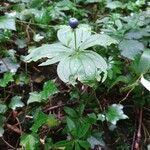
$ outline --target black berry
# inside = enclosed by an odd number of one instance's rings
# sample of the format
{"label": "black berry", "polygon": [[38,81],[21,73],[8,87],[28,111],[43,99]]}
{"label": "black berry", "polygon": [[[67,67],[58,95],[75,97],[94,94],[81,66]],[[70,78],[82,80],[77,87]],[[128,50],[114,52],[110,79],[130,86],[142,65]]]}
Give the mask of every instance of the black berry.
{"label": "black berry", "polygon": [[79,24],[79,21],[75,18],[70,18],[69,20],[69,24],[71,28],[75,29]]}

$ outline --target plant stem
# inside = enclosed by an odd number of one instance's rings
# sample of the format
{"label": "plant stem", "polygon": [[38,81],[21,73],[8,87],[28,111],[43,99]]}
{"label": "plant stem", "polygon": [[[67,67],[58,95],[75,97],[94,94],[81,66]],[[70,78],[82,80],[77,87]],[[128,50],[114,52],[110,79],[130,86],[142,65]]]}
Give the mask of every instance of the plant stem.
{"label": "plant stem", "polygon": [[77,50],[77,46],[76,35],[76,31],[77,30],[73,29],[74,35],[75,46],[75,50]]}

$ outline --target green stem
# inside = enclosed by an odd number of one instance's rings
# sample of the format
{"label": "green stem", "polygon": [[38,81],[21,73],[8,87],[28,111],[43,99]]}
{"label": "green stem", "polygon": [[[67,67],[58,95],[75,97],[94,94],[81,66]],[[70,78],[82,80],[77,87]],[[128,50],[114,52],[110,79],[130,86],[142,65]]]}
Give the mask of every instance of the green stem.
{"label": "green stem", "polygon": [[73,29],[74,35],[75,46],[75,50],[77,50],[77,44],[76,35],[76,31],[77,30]]}

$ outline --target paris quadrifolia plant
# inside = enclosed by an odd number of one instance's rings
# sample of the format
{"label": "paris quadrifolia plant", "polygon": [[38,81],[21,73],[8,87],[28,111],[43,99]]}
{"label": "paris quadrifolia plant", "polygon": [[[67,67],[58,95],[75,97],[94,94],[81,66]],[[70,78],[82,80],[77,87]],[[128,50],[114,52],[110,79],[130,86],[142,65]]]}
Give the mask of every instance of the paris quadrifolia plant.
{"label": "paris quadrifolia plant", "polygon": [[105,59],[97,53],[93,51],[92,52],[92,47],[98,45],[105,47],[109,46],[109,45],[117,43],[117,41],[111,37],[105,34],[100,33],[100,34],[97,33],[93,34],[90,26],[86,24],[79,24],[79,21],[75,18],[70,18],[68,27],[67,25],[65,25],[61,26],[59,30],[57,32],[58,42],[57,42],[53,44],[45,44],[37,48],[30,50],[28,55],[24,58],[26,62],[36,61],[40,60],[42,58],[47,58],[47,60],[39,65],[42,66],[50,65],[56,63],[58,63],[57,70],[58,77],[64,82],[70,84],[75,85],[77,81],[79,81],[83,83],[90,83],[93,81],[99,81],[103,82],[107,77],[107,63]]}

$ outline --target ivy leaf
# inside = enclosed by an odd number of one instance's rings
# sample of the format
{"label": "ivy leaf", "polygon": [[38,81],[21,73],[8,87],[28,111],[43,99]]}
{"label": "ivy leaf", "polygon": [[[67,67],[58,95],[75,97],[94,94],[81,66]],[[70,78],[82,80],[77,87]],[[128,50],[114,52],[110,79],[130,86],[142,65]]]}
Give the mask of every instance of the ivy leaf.
{"label": "ivy leaf", "polygon": [[116,40],[105,34],[95,34],[93,35],[92,35],[83,42],[80,46],[81,49],[86,49],[93,46],[97,45],[104,46],[104,47],[109,46],[109,45],[118,43]]}
{"label": "ivy leaf", "polygon": [[42,112],[38,112],[38,114],[34,116],[34,123],[31,128],[31,129],[33,132],[37,132],[40,127],[45,124],[46,124],[50,127],[54,127],[54,126],[58,125],[58,122],[54,115],[50,114],[52,115],[47,115]]}
{"label": "ivy leaf", "polygon": [[45,100],[49,97],[59,92],[58,91],[56,84],[52,81],[48,81],[44,83],[43,91],[39,94],[41,94],[41,98]]}
{"label": "ivy leaf", "polygon": [[0,87],[5,87],[9,84],[7,83],[14,81],[13,77],[14,73],[8,72],[7,71],[4,75],[3,79],[0,79]]}
{"label": "ivy leaf", "polygon": [[40,102],[38,103],[42,102],[41,95],[40,93],[36,92],[31,92],[28,100],[27,103],[28,104],[36,102]]}
{"label": "ivy leaf", "polygon": [[39,145],[40,141],[38,136],[35,134],[25,134],[21,136],[21,140],[20,144],[27,150],[39,150]]}
{"label": "ivy leaf", "polygon": [[150,81],[146,80],[142,75],[142,77],[140,81],[143,86],[148,90],[150,91]]}
{"label": "ivy leaf", "polygon": [[14,96],[11,100],[10,105],[9,103],[9,108],[10,108],[14,110],[16,110],[16,109],[24,106],[24,104],[21,100],[22,97],[20,96]]}
{"label": "ivy leaf", "polygon": [[9,58],[4,58],[1,60],[0,61],[0,73],[2,73],[10,71],[12,73],[16,73],[17,69],[19,68],[19,64],[18,64],[13,61],[8,57]]}
{"label": "ivy leaf", "polygon": [[31,92],[30,95],[29,100],[28,98],[27,104],[29,104],[35,102],[40,102],[38,103],[45,101],[46,100],[51,96],[59,92],[58,91],[56,84],[52,81],[51,80],[46,82],[45,81],[43,88],[43,89],[40,93],[36,92]]}
{"label": "ivy leaf", "polygon": [[38,130],[42,125],[46,123],[48,118],[47,115],[42,112],[38,112],[38,114],[34,116],[34,120],[35,120],[33,125],[32,125],[31,129],[33,132],[37,132]]}
{"label": "ivy leaf", "polygon": [[150,70],[150,50],[145,50],[142,55],[139,62],[138,70],[142,73],[144,74],[145,73],[149,70]]}
{"label": "ivy leaf", "polygon": [[140,42],[136,40],[123,40],[121,43],[120,41],[119,48],[121,51],[121,55],[128,58],[133,60],[136,55],[141,53],[144,49],[144,45]]}
{"label": "ivy leaf", "polygon": [[5,29],[16,30],[15,19],[6,17],[7,16],[1,16],[0,19],[0,29]]}
{"label": "ivy leaf", "polygon": [[107,111],[106,112],[105,116],[106,116],[107,121],[111,122],[113,125],[116,125],[117,121],[121,120],[122,119],[127,119],[128,117],[129,116],[125,115],[122,109],[123,109],[123,106],[120,104],[114,104],[110,106],[109,106]]}
{"label": "ivy leaf", "polygon": [[4,104],[0,104],[0,114],[4,114],[7,110],[7,106]]}

